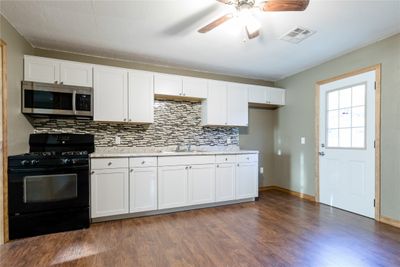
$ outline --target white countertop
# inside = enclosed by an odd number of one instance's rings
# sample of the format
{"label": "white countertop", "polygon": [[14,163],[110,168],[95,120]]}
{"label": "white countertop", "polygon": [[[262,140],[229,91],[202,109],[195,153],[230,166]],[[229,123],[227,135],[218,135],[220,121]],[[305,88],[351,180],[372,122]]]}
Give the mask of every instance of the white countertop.
{"label": "white countertop", "polygon": [[154,156],[152,157],[173,156],[184,156],[207,155],[217,155],[240,154],[258,154],[259,152],[255,150],[195,150],[190,152],[184,151],[186,152],[165,151],[161,150],[151,151],[142,150],[141,152],[138,148],[130,148],[112,147],[108,148],[104,147],[100,147],[96,148],[95,152],[90,154],[90,158],[99,158],[122,157],[147,157]]}

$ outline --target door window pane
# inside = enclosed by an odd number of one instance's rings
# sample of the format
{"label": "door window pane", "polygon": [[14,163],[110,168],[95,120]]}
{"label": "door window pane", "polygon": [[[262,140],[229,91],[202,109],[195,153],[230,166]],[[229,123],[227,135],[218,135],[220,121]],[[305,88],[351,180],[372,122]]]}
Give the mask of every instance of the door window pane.
{"label": "door window pane", "polygon": [[347,148],[349,149],[354,148],[358,149],[362,148],[366,148],[366,135],[366,84],[360,84],[351,87],[330,91],[327,94],[326,138],[327,148]]}
{"label": "door window pane", "polygon": [[340,108],[339,107],[339,95],[337,90],[329,92],[328,93],[328,110],[332,110]]}
{"label": "door window pane", "polygon": [[339,129],[339,147],[345,148],[347,147],[351,147],[351,128],[347,128],[345,129]]}
{"label": "door window pane", "polygon": [[350,88],[346,88],[348,89],[343,89],[339,90],[339,108],[344,108],[351,107],[352,103],[351,101],[352,89]]}
{"label": "door window pane", "polygon": [[328,111],[328,129],[339,128],[339,121],[338,110],[334,110],[332,111]]}

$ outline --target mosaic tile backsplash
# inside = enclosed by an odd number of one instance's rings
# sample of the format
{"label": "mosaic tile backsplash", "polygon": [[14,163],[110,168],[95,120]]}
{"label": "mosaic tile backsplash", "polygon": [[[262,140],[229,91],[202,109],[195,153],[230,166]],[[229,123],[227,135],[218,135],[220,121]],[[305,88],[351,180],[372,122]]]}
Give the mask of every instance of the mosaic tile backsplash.
{"label": "mosaic tile backsplash", "polygon": [[[95,145],[98,147],[113,147],[117,146],[124,147],[158,147],[175,146],[178,144],[191,144],[195,146],[228,146],[227,139],[231,139],[231,146],[239,146],[239,127],[201,127],[201,103],[197,102],[162,100],[155,100],[154,107],[154,123],[149,125],[139,125],[123,123],[111,123],[80,120],[51,119],[35,118],[31,122],[35,129],[35,133],[89,133],[95,135]],[[121,137],[121,144],[115,145],[115,135]]]}

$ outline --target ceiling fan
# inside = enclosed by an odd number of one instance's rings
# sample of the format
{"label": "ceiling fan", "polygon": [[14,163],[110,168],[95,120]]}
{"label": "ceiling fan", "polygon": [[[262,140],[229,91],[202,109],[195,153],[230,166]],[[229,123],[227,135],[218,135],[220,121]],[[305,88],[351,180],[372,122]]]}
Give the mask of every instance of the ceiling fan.
{"label": "ceiling fan", "polygon": [[222,16],[203,27],[198,30],[199,33],[206,33],[217,27],[227,21],[235,17],[237,17],[241,20],[246,32],[249,39],[252,39],[260,35],[260,31],[261,25],[251,13],[252,10],[259,10],[267,12],[286,11],[304,11],[307,7],[309,3],[309,0],[270,0],[266,1],[248,0],[215,0],[227,5],[233,6],[236,10],[235,14],[232,12],[226,14]]}

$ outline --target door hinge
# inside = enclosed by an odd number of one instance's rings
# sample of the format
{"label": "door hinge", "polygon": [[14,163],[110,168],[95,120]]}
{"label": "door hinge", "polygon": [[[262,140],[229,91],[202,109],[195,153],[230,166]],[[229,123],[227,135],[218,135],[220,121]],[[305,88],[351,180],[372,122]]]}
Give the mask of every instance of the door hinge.
{"label": "door hinge", "polygon": [[376,202],[375,198],[373,203],[374,207],[376,207]]}
{"label": "door hinge", "polygon": [[376,91],[376,80],[374,83],[374,88]]}
{"label": "door hinge", "polygon": [[374,148],[376,148],[376,140],[374,140]]}

